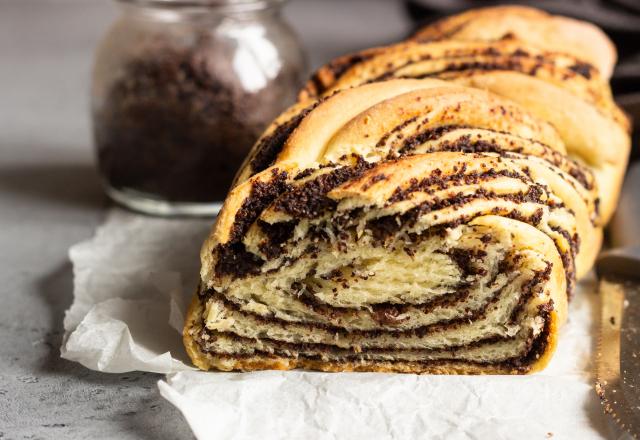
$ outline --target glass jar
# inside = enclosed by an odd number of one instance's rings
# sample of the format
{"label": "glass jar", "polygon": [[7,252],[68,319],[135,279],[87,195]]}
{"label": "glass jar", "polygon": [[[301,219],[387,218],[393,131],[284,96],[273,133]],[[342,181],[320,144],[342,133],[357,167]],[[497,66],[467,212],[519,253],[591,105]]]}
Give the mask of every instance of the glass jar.
{"label": "glass jar", "polygon": [[251,147],[268,123],[294,101],[305,74],[304,56],[296,36],[280,15],[282,0],[129,0],[119,2],[122,12],[99,46],[94,67],[92,87],[92,116],[98,167],[108,195],[117,202],[135,210],[158,215],[203,215],[216,213],[238,168]]}

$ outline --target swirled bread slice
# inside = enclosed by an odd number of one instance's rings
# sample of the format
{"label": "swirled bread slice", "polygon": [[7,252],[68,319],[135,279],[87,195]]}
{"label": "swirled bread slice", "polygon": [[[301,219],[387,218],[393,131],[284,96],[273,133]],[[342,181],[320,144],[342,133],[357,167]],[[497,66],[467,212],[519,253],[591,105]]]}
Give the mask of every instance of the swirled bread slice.
{"label": "swirled bread slice", "polygon": [[[291,109],[283,120],[296,122],[278,135],[278,126],[267,131],[279,141],[267,148],[273,159],[254,169],[249,162],[228,197],[202,253],[201,286],[190,307],[184,333],[185,346],[197,367],[230,370],[310,368],[332,371],[357,370],[448,373],[524,373],[543,368],[554,349],[558,328],[565,318],[567,300],[578,274],[588,269],[599,246],[594,181],[589,170],[564,155],[565,146],[553,127],[514,105],[484,91],[452,85],[435,80],[391,80],[337,92],[308,106]],[[251,155],[258,157],[263,153],[258,147]]]}
{"label": "swirled bread slice", "polygon": [[202,286],[192,305],[185,330],[185,343],[195,364],[201,368],[240,369],[305,367],[327,370],[365,370],[419,372],[522,373],[542,369],[554,348],[558,327],[566,317],[567,279],[571,279],[572,242],[567,240],[578,227],[574,212],[561,204],[552,175],[527,162],[526,156],[504,157],[494,153],[437,152],[370,164],[357,156],[311,171],[289,172],[274,166],[233,189],[230,199],[249,193],[229,223],[223,216],[215,228],[233,232],[212,237],[203,249]]}

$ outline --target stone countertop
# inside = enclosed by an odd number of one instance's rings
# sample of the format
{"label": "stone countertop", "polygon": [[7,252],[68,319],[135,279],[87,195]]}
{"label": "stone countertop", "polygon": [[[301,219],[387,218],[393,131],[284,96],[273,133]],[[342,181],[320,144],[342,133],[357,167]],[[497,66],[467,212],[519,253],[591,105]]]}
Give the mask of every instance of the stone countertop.
{"label": "stone countertop", "polygon": [[[180,439],[193,437],[181,414],[159,395],[155,382],[162,376],[148,373],[107,374],[94,372],[59,357],[63,316],[72,299],[72,269],[66,253],[70,246],[91,236],[110,205],[103,195],[94,167],[88,108],[89,78],[94,47],[117,14],[117,4],[104,0],[13,0],[0,3],[0,259],[0,439]],[[334,0],[326,1],[294,0],[285,6],[285,14],[307,47],[312,68],[344,52],[400,39],[410,30],[410,23],[399,2],[388,0]]]}

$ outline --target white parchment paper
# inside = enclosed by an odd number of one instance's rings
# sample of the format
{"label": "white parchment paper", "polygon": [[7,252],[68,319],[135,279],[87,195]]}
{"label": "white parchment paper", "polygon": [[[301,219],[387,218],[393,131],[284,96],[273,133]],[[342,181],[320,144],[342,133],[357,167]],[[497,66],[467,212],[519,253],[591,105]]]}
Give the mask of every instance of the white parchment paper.
{"label": "white parchment paper", "polygon": [[158,382],[161,394],[181,410],[198,439],[228,439],[232,438],[289,439],[497,439],[530,438],[591,439],[611,437],[614,431],[601,409],[593,388],[591,359],[597,303],[592,281],[583,282],[570,308],[569,323],[563,328],[558,350],[545,372],[530,376],[432,376],[350,373],[285,372],[227,373],[204,373],[192,368],[182,347],[180,334],[184,312],[197,283],[199,267],[199,249],[212,224],[211,220],[170,220],[149,218],[114,209],[92,239],[71,247],[70,255],[74,268],[74,302],[67,312],[64,323],[66,333],[61,351],[63,357],[80,363],[88,368],[106,372],[147,371],[167,374],[166,380]]}

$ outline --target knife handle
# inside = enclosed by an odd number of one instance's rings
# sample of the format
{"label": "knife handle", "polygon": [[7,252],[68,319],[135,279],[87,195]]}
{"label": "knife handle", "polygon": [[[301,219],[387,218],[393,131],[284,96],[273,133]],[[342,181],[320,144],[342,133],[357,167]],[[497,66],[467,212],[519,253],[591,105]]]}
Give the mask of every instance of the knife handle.
{"label": "knife handle", "polygon": [[631,278],[640,278],[640,247],[636,246],[630,247],[618,248],[602,252],[596,262],[596,272],[601,279],[603,277],[611,279],[622,278],[626,279]]}
{"label": "knife handle", "polygon": [[[636,162],[631,165],[626,176],[617,210],[609,226],[610,242],[613,248],[623,247],[640,246],[640,162]],[[640,271],[640,265],[637,270]]]}

